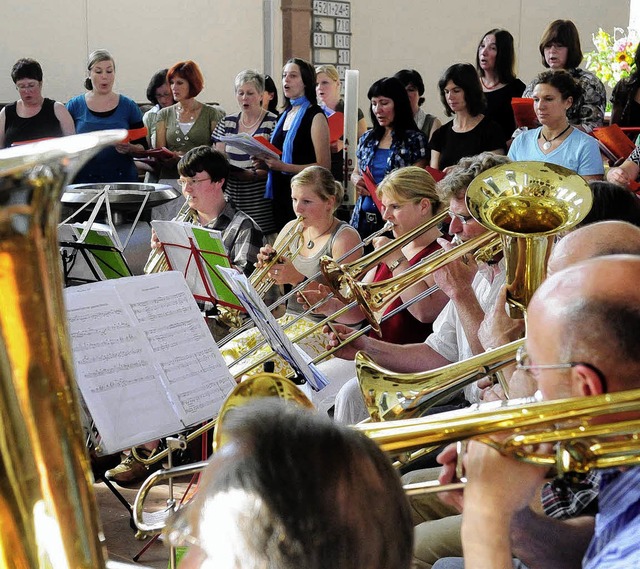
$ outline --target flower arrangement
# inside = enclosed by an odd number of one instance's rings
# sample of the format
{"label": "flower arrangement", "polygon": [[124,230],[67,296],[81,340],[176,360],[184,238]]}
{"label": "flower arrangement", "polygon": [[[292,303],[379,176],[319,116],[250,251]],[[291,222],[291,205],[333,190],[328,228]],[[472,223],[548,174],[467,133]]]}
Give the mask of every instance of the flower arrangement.
{"label": "flower arrangement", "polygon": [[587,69],[593,72],[604,83],[612,87],[621,79],[629,76],[634,69],[634,58],[636,49],[638,45],[638,33],[634,30],[628,29],[625,36],[623,28],[614,28],[613,36],[600,28],[592,37],[596,50],[585,54]]}

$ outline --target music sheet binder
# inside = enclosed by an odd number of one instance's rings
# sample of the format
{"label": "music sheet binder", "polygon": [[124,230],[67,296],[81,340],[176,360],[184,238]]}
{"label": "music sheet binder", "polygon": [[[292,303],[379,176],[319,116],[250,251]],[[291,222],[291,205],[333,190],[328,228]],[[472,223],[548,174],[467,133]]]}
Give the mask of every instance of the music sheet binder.
{"label": "music sheet binder", "polygon": [[161,242],[170,268],[183,273],[189,288],[196,299],[224,305],[240,310],[244,310],[241,302],[218,273],[217,268],[222,267],[231,268],[231,263],[223,244],[221,232],[209,228],[196,226],[187,222],[177,221],[160,221],[154,220],[151,224]]}
{"label": "music sheet binder", "polygon": [[74,365],[79,388],[90,417],[84,417],[85,427],[91,434],[99,454],[108,454],[166,436],[215,417],[225,399],[236,384],[206,325],[181,272],[169,272],[104,281],[65,289],[65,298]]}

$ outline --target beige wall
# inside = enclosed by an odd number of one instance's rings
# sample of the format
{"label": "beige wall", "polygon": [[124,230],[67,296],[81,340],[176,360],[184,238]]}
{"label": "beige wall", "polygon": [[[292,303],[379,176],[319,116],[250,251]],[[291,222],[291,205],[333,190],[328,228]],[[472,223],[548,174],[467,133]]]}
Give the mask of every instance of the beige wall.
{"label": "beige wall", "polygon": [[[263,18],[265,10],[272,13],[275,27],[272,32],[274,77],[279,77],[282,48],[280,0],[156,0],[152,3],[130,0],[59,0],[52,2],[38,1],[30,2],[6,2],[0,23],[3,48],[0,52],[0,103],[16,99],[16,92],[9,76],[11,66],[19,57],[30,56],[41,61],[45,72],[45,94],[62,101],[82,92],[87,53],[98,47],[109,48],[117,61],[117,89],[138,101],[143,101],[147,80],[158,69],[184,59],[193,59],[201,65],[207,83],[201,100],[221,102],[228,111],[234,111],[233,79],[238,71],[248,67],[264,69]],[[352,0],[352,66],[360,70],[360,104],[364,111],[367,107],[366,91],[373,81],[404,67],[414,67],[422,73],[427,88],[425,110],[443,116],[436,90],[437,78],[448,65],[461,61],[474,61],[477,43],[484,32],[493,27],[506,27],[516,38],[520,77],[526,82],[541,70],[537,47],[540,36],[547,23],[556,18],[571,18],[580,30],[584,51],[592,50],[591,33],[599,28],[627,27],[629,20],[629,0],[609,0],[605,11],[600,3],[575,0],[538,0],[531,2],[512,0],[488,0],[478,3],[465,0]]]}
{"label": "beige wall", "polygon": [[437,90],[437,82],[441,74],[449,65],[459,62],[475,63],[476,48],[483,34],[490,29],[500,27],[509,30],[515,38],[518,63],[518,76],[526,83],[542,70],[538,47],[540,36],[549,22],[559,18],[574,20],[580,33],[583,51],[592,51],[591,34],[601,27],[612,31],[614,26],[626,28],[629,22],[629,0],[609,0],[604,10],[601,3],[578,0],[536,0],[532,2],[509,0],[485,0],[481,2],[471,2],[467,0],[404,0],[394,3],[383,0],[359,0],[352,3],[352,59],[354,67],[360,69],[360,101],[363,111],[367,105],[366,92],[371,83],[382,76],[391,75],[401,68],[415,68],[422,74],[426,88],[424,109],[445,119]]}

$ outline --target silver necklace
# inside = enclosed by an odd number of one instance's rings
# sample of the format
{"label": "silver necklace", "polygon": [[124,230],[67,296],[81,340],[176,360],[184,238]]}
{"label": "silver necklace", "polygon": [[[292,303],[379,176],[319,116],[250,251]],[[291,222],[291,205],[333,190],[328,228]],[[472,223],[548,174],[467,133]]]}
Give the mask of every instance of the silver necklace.
{"label": "silver necklace", "polygon": [[195,114],[196,110],[195,108],[191,111],[192,115],[186,118],[188,120],[180,120],[182,115],[185,111],[185,109],[179,102],[176,106],[176,127],[175,131],[176,135],[176,141],[181,142],[183,136],[185,141],[189,141],[189,137],[188,133],[189,131],[185,134],[180,127],[180,123],[193,125],[195,121]]}
{"label": "silver necklace", "polygon": [[[313,249],[315,245],[315,242],[310,236],[305,246],[310,250]],[[315,237],[316,240],[328,233],[333,227],[334,223],[334,220],[332,220],[330,225],[326,231]]]}
{"label": "silver necklace", "polygon": [[543,150],[548,150],[552,147],[552,142],[559,138],[571,128],[571,124],[568,124],[566,128],[559,134],[551,139],[547,139],[542,129],[541,130],[540,132],[542,136],[545,141],[542,146]]}
{"label": "silver necklace", "polygon": [[250,125],[247,125],[245,121],[245,114],[243,111],[241,114],[240,120],[241,124],[246,130],[250,130],[254,128],[255,126],[259,124],[263,117],[264,111],[265,110],[261,110],[256,121]]}

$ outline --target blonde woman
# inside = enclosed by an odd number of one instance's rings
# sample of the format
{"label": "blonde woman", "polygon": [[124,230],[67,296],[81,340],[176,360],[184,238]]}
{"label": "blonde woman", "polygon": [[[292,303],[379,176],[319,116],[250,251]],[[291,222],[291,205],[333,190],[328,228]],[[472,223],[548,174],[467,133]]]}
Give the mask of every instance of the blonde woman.
{"label": "blonde woman", "polygon": [[[279,285],[298,285],[316,274],[319,270],[319,260],[325,254],[337,259],[356,247],[355,252],[344,258],[345,263],[361,257],[362,250],[356,246],[361,242],[358,233],[346,223],[337,219],[334,213],[342,199],[343,191],[342,185],[336,182],[329,170],[320,166],[310,166],[294,176],[291,182],[293,207],[296,216],[303,216],[301,237],[292,243],[291,250],[302,248],[294,260],[284,259],[272,267],[268,275]],[[229,363],[254,346],[261,337],[252,329],[223,346],[222,354]],[[327,337],[319,330],[299,344],[312,358],[325,351]],[[293,337],[310,328],[320,317],[302,318],[287,328],[287,336]],[[287,314],[278,320],[283,327],[288,324],[305,308],[295,299],[290,299],[287,306]],[[262,349],[230,369],[235,374],[247,369],[266,352]],[[259,250],[257,268],[263,267],[275,250],[272,246],[268,245]],[[327,387],[320,392],[321,398],[313,402],[318,404],[334,396],[341,384],[331,388]],[[288,367],[279,358],[275,360],[275,373],[287,373]],[[285,225],[275,244],[295,226],[296,220]]]}
{"label": "blonde woman", "polygon": [[[421,226],[441,210],[441,201],[436,192],[434,178],[422,168],[409,166],[394,171],[385,177],[378,187],[378,194],[383,205],[382,216],[384,220],[393,224],[393,237],[398,238]],[[432,323],[449,299],[443,292],[438,291],[382,323],[382,339],[392,343],[403,344],[423,342],[432,330]],[[443,236],[437,225],[416,238],[400,250],[394,250],[363,278],[363,282],[379,282],[401,274],[430,254],[441,248],[437,239]],[[389,312],[434,284],[433,278],[429,277],[408,289],[384,311]],[[327,287],[318,284],[313,291],[305,289],[305,296],[312,305],[329,292]],[[345,324],[354,324],[363,320],[364,316],[358,307],[339,320]],[[343,305],[335,298],[322,306],[322,313],[328,315],[338,310]],[[372,241],[376,250],[390,241],[389,237],[379,237]]]}
{"label": "blonde woman", "polygon": [[[344,101],[341,96],[341,83],[338,71],[335,66],[329,64],[316,66],[316,92],[318,103],[323,109],[326,115],[329,116],[335,112],[344,113]],[[344,162],[342,150],[343,150],[343,136],[338,141],[331,141],[331,172],[337,180],[342,180],[344,176],[343,166]],[[358,107],[357,140],[366,132],[367,126],[363,112]]]}
{"label": "blonde woman", "polygon": [[[276,264],[269,274],[278,285],[297,285],[318,272],[320,258],[325,254],[335,259],[352,249],[361,241],[357,231],[333,215],[342,201],[344,191],[340,183],[336,182],[329,170],[320,166],[311,166],[294,176],[291,182],[293,211],[297,217],[302,217],[302,236],[291,245],[295,249],[300,248],[300,252],[293,260],[283,259],[282,263]],[[274,251],[270,244],[262,248],[258,257],[258,268],[270,258]],[[276,242],[293,229],[298,221],[294,220],[286,224],[277,238]],[[295,300],[290,300],[287,310],[300,313],[304,308]],[[359,250],[343,261],[348,262],[361,256],[362,251]]]}

